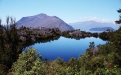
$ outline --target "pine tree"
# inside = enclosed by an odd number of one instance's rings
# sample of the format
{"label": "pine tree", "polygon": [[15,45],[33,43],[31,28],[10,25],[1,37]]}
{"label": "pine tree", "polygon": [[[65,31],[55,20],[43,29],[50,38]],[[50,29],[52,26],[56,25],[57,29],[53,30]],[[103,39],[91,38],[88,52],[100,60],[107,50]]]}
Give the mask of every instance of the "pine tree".
{"label": "pine tree", "polygon": [[121,24],[121,9],[117,10],[118,13],[120,13],[119,18],[119,20],[116,20],[115,23],[117,24]]}

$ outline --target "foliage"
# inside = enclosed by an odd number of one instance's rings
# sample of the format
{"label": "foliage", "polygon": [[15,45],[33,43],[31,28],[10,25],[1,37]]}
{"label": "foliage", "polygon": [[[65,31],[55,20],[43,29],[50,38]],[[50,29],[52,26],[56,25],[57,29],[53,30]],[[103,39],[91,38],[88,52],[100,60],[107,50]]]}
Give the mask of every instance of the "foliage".
{"label": "foliage", "polygon": [[[36,55],[36,54],[35,50],[31,49],[28,50],[19,55],[19,59],[13,64],[12,69],[12,73],[15,74],[23,74],[23,75],[27,74],[32,75],[32,74],[39,75],[37,74],[44,75],[101,75],[119,75],[121,72],[121,67],[118,62],[120,58],[117,57],[119,56],[118,53],[115,51],[117,50],[116,46],[109,41],[104,45],[99,45],[97,49],[95,50],[96,46],[95,48],[94,42],[90,42],[89,48],[87,50],[85,54],[80,55],[78,59],[74,58],[71,58],[68,62],[64,62],[61,58],[59,58],[53,61],[41,61],[41,59],[38,60],[37,57],[39,57],[39,55]],[[35,65],[36,62],[38,62],[38,65]],[[35,57],[37,58],[35,59],[34,59]]]}
{"label": "foliage", "polygon": [[[1,18],[0,20],[0,64],[1,64],[7,67],[7,70],[3,70],[4,71],[6,71],[7,73],[8,69],[10,69],[14,61],[15,62],[18,58],[19,54],[23,51],[24,48],[37,42],[45,42],[50,41],[56,39],[58,39],[60,36],[60,30],[56,28],[51,29],[45,28],[43,30],[41,29],[34,29],[25,27],[17,28],[17,23],[16,25],[15,19],[14,19],[11,17],[7,17],[6,21],[6,25],[3,25],[2,22]],[[0,69],[1,72],[2,70],[3,69]]]}
{"label": "foliage", "polygon": [[[56,60],[50,61],[42,61],[42,59],[40,59],[40,55],[37,54],[34,49],[29,49],[21,54],[19,55],[19,59],[14,63],[12,67],[12,71],[13,75],[15,74],[20,75],[18,74],[27,75],[25,74],[33,75],[31,74],[40,75],[119,75],[121,72],[121,67],[116,63],[118,59],[116,58],[117,54],[115,51],[115,46],[109,43],[104,44],[106,45],[102,45],[98,46],[98,49],[97,49],[95,54],[92,51],[93,51],[95,47],[94,42],[90,42],[89,48],[88,48],[86,53],[79,56],[78,59],[74,58],[71,58],[68,62],[64,62],[61,58],[57,58]],[[35,65],[36,61],[38,64],[39,65]],[[90,51],[93,53],[90,54],[89,50]],[[36,59],[33,58],[37,57],[36,58]]]}
{"label": "foliage", "polygon": [[34,75],[32,74],[37,75],[41,73],[40,71],[42,66],[41,56],[35,52],[35,49],[30,49],[32,48],[29,49],[26,51],[20,54],[18,60],[14,63],[12,67],[13,75]]}
{"label": "foliage", "polygon": [[6,25],[2,25],[1,23],[1,19],[0,22],[0,64],[8,68],[5,69],[7,70],[2,69],[4,70],[0,69],[0,71],[4,71],[7,72],[9,68],[11,68],[12,63],[15,62],[18,56],[18,55],[21,51],[20,50],[22,49],[19,45],[17,31],[17,30],[15,21],[16,20],[11,17],[7,17],[6,23],[8,23]]}
{"label": "foliage", "polygon": [[5,75],[8,70],[8,67],[3,64],[0,64],[0,75]]}
{"label": "foliage", "polygon": [[[121,15],[119,16],[119,20],[116,20],[115,23],[120,24],[121,24]],[[121,14],[121,10],[120,8],[119,10],[116,11]]]}
{"label": "foliage", "polygon": [[[16,26],[15,21],[11,18],[7,18],[6,23],[7,21],[7,25],[5,28],[1,23],[1,19],[0,22],[0,51],[0,74],[4,75],[7,71],[8,73],[8,75],[120,75],[121,73],[121,49],[121,27],[117,30],[116,31],[112,31],[108,30],[107,32],[99,33],[101,34],[94,33],[92,34],[87,32],[77,30],[73,31],[62,32],[62,34],[58,29],[52,28],[54,29],[49,29],[49,32],[46,32],[46,28],[44,32],[40,30],[37,32],[39,30],[23,27],[22,27],[19,29],[16,28]],[[36,53],[35,49],[31,48],[22,52],[21,54],[21,52],[23,47],[26,47],[22,45],[26,45],[26,46],[36,42],[37,41],[42,42],[46,42],[45,39],[47,39],[47,41],[50,41],[50,39],[55,39],[59,38],[60,35],[70,38],[80,39],[80,38],[88,36],[88,37],[93,36],[97,37],[98,36],[102,39],[107,41],[107,43],[103,45],[100,45],[96,47],[95,46],[94,42],[90,42],[89,48],[87,48],[86,53],[82,54],[78,57],[78,59],[72,57],[69,61],[65,62],[60,58],[55,59],[57,60],[47,61],[43,60],[41,56],[37,53]],[[121,19],[120,17],[118,21],[115,22],[118,24],[120,24]],[[19,32],[23,32],[22,35],[22,37],[17,34],[21,33]],[[119,9],[118,12],[121,13],[121,9]],[[25,40],[20,40],[22,39],[24,39]],[[11,20],[11,22],[8,21]],[[19,37],[20,37],[22,38],[20,39]],[[27,42],[28,40],[29,42],[29,43]],[[10,23],[10,27],[9,25]],[[11,67],[12,64],[12,68]],[[9,68],[9,72],[8,70]]]}

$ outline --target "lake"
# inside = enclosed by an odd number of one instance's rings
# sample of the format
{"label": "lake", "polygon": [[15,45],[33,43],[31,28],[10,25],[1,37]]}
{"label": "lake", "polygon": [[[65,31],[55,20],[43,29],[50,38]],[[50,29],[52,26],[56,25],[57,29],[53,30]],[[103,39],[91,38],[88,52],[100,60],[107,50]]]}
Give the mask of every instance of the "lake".
{"label": "lake", "polygon": [[36,43],[33,45],[32,46],[32,47],[37,49],[37,52],[41,52],[39,53],[41,54],[43,58],[47,58],[49,60],[54,60],[58,58],[59,57],[63,59],[64,61],[68,61],[71,57],[78,58],[80,54],[85,53],[86,49],[89,48],[90,43],[88,42],[93,42],[94,40],[95,44],[95,47],[100,44],[104,44],[107,42],[105,41],[104,41],[99,38],[95,38],[93,37],[81,39],[79,40],[73,39],[62,37],[61,36],[58,40],[50,41],[52,42],[40,43]]}

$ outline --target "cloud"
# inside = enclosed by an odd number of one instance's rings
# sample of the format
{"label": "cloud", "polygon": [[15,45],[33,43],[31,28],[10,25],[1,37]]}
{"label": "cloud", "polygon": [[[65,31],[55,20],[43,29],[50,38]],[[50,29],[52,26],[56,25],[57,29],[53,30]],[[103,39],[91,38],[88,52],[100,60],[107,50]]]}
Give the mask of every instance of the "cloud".
{"label": "cloud", "polygon": [[89,16],[88,17],[80,18],[78,18],[82,21],[90,21],[91,20],[99,22],[104,22],[102,23],[107,22],[114,23],[114,21],[113,20],[103,19],[105,18],[101,19],[97,17]]}

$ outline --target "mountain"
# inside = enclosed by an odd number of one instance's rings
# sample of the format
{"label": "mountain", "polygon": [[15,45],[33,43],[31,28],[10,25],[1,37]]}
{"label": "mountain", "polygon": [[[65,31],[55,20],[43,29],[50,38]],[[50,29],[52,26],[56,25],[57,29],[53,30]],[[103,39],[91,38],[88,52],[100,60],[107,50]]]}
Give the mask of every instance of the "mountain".
{"label": "mountain", "polygon": [[88,30],[93,31],[107,31],[109,28],[112,32],[113,31],[115,30],[111,27],[100,27],[96,28],[92,28]]}
{"label": "mountain", "polygon": [[74,30],[74,28],[66,23],[62,20],[59,18],[55,16],[49,16],[45,14],[41,13],[42,14],[35,15],[33,16],[23,17],[17,22],[17,26],[19,27],[23,26],[37,28],[37,27],[41,27],[54,28],[55,27],[60,29],[61,31]]}
{"label": "mountain", "polygon": [[110,27],[116,29],[114,30],[118,29],[119,25],[117,25],[113,23],[107,22],[105,22],[101,23],[103,22],[98,22],[91,20],[89,21],[84,21],[80,22],[70,23],[70,25],[74,27],[76,29],[78,29],[86,31],[90,31],[91,28],[97,28]]}

